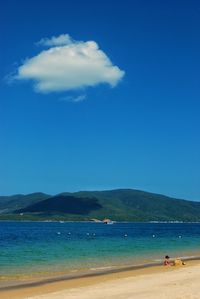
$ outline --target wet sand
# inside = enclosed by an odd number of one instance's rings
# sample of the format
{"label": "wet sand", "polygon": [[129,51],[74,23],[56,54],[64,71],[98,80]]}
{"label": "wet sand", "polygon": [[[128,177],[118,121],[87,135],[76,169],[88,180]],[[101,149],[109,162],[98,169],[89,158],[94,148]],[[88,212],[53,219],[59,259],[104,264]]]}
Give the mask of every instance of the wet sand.
{"label": "wet sand", "polygon": [[23,286],[14,287],[10,287],[0,290],[0,299],[64,299],[62,298],[70,299],[105,299],[103,298],[128,299],[134,298],[141,299],[157,299],[155,298],[164,299],[200,299],[200,293],[199,279],[200,275],[200,261],[192,260],[194,261],[187,261],[186,266],[174,267],[165,267],[161,265],[136,268],[127,270],[119,269],[120,271],[109,273],[96,273],[96,275],[85,275],[85,277],[70,277],[72,278],[59,277],[55,279],[51,278],[46,280],[33,281]]}

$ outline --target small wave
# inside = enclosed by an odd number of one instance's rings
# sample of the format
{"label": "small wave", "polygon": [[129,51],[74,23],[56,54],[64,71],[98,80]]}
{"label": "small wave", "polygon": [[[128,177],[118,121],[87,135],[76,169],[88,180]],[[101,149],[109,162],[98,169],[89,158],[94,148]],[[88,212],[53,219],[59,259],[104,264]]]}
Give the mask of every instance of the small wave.
{"label": "small wave", "polygon": [[94,268],[90,268],[88,269],[94,271],[98,270],[102,270],[111,269],[115,267],[113,266],[106,266],[104,267],[98,267]]}
{"label": "small wave", "polygon": [[78,270],[70,270],[70,272],[75,273],[73,272],[78,272]]}
{"label": "small wave", "polygon": [[[175,256],[177,257],[171,257],[171,259],[176,259],[177,258],[190,260],[191,259],[199,259],[200,257],[200,256],[177,256],[179,257]],[[152,261],[157,262],[161,262],[164,260],[162,259],[155,259]]]}
{"label": "small wave", "polygon": [[185,259],[196,259],[200,258],[200,256],[181,256],[178,258]]}

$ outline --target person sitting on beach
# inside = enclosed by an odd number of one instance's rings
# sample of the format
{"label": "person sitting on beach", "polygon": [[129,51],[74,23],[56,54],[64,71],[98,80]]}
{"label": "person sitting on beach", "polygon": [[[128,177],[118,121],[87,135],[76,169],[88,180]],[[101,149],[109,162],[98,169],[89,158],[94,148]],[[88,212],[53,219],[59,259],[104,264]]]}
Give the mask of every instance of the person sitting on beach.
{"label": "person sitting on beach", "polygon": [[179,266],[187,264],[179,258],[177,258],[173,261],[170,261],[170,257],[167,255],[166,254],[164,262],[164,266]]}
{"label": "person sitting on beach", "polygon": [[166,254],[164,261],[164,266],[170,266],[174,264],[170,261],[170,257],[167,255]]}

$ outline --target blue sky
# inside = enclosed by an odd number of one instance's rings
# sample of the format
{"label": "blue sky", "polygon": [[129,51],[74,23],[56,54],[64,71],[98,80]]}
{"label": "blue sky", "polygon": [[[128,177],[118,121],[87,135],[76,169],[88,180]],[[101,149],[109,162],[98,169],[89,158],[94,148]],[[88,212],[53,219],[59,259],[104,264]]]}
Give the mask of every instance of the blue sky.
{"label": "blue sky", "polygon": [[[192,200],[200,200],[199,180],[200,176],[200,100],[200,5],[198,1],[79,1],[13,1],[2,4],[0,15],[0,41],[1,47],[0,70],[1,79],[0,88],[0,194],[29,193],[39,191],[54,194],[64,191],[93,190],[120,188],[134,188]],[[59,52],[55,64],[62,58],[60,65],[52,69],[52,60],[40,69],[42,59],[46,57],[51,53]],[[55,39],[62,35],[70,40],[62,44],[57,44],[58,52],[55,48]],[[69,60],[69,48],[72,54],[76,53],[73,63]],[[89,51],[89,57],[85,64],[85,57],[81,51]],[[37,74],[32,72],[37,66]]]}

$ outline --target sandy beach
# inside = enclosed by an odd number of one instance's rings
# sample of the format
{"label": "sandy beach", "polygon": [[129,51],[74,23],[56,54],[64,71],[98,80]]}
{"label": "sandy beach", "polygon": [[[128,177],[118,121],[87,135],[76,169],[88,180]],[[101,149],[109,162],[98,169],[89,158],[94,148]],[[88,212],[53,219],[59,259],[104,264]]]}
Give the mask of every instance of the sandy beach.
{"label": "sandy beach", "polygon": [[141,299],[168,299],[200,299],[200,287],[199,283],[200,271],[200,261],[189,261],[186,266],[176,267],[168,267],[160,266],[109,274],[82,278],[65,281],[59,281],[31,287],[26,287],[10,290],[0,291],[0,295],[1,299],[64,299],[62,298],[71,299],[102,299],[106,298],[125,299],[130,299],[134,298]]}

